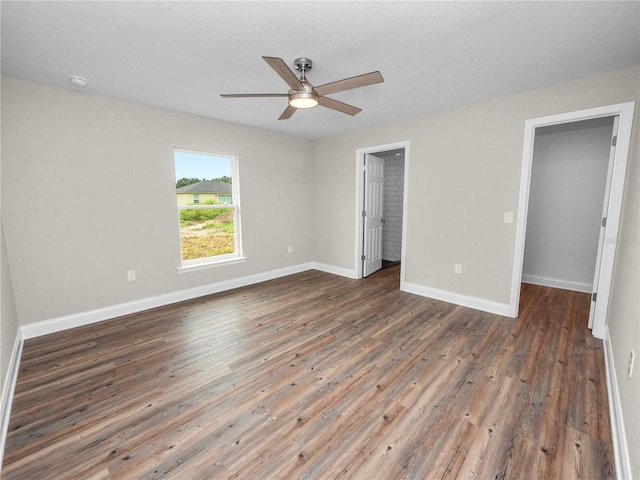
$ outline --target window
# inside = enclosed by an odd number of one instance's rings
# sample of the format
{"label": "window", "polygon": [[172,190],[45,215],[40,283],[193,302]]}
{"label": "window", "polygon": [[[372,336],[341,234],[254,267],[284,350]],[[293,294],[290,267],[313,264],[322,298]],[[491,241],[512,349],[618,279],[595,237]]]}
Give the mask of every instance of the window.
{"label": "window", "polygon": [[237,159],[232,155],[181,150],[175,149],[174,154],[176,181],[176,193],[178,210],[182,267],[189,267],[216,264],[232,260],[242,259],[240,236],[240,217],[238,188]]}

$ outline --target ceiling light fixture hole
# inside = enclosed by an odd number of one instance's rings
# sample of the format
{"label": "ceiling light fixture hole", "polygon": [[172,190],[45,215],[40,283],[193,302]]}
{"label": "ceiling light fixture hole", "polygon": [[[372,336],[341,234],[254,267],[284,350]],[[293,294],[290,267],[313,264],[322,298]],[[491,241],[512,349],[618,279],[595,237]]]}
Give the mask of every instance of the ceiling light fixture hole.
{"label": "ceiling light fixture hole", "polygon": [[78,76],[70,76],[69,78],[72,85],[77,88],[84,88],[86,87],[88,82],[85,78]]}

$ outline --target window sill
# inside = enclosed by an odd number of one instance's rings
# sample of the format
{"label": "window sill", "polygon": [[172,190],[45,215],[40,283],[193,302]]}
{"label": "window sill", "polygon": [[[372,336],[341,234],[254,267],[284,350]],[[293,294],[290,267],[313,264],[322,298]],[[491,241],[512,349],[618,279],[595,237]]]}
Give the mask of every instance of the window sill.
{"label": "window sill", "polygon": [[212,261],[204,263],[200,263],[183,266],[178,267],[178,273],[185,273],[199,270],[212,268],[245,262],[249,257],[236,257],[229,259]]}

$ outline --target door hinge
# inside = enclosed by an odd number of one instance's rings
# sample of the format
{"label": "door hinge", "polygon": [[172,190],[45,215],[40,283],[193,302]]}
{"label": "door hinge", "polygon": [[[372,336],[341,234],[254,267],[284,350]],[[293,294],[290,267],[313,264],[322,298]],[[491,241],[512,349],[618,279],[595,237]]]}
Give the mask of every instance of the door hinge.
{"label": "door hinge", "polygon": [[362,255],[361,258],[362,261],[365,261],[366,260],[366,256],[364,255]]}
{"label": "door hinge", "polygon": [[612,146],[616,146],[617,144],[617,135],[613,137],[612,142]]}
{"label": "door hinge", "polygon": [[366,210],[363,210],[362,212],[362,216],[365,217],[366,217]]}
{"label": "door hinge", "polygon": [[597,300],[597,292],[593,292],[592,295],[592,302],[596,302]]}
{"label": "door hinge", "polygon": [[607,217],[603,217],[601,223],[602,227],[606,227],[607,223]]}

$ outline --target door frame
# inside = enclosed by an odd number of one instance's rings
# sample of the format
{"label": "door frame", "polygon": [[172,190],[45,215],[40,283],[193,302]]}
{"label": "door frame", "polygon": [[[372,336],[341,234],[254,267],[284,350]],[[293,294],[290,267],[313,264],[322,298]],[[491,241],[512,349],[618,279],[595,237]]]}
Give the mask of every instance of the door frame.
{"label": "door frame", "polygon": [[635,101],[526,120],[525,125],[524,140],[517,222],[510,302],[510,317],[517,317],[518,313],[521,281],[524,255],[525,239],[535,133],[536,128],[602,117],[619,116],[619,127],[616,151],[614,156],[605,239],[602,251],[600,276],[597,287],[598,299],[596,303],[592,333],[596,338],[604,339],[605,334],[607,309],[609,301],[617,241],[617,236],[620,218],[635,106]]}
{"label": "door frame", "polygon": [[604,244],[606,237],[606,223],[605,219],[609,212],[609,205],[611,182],[613,172],[614,158],[617,147],[613,139],[618,137],[620,116],[613,116],[613,128],[610,136],[609,151],[607,166],[605,192],[605,196],[600,210],[605,227],[601,224],[598,233],[598,250],[596,254],[596,262],[591,291],[592,297],[590,306],[588,328],[593,329],[593,326],[597,301],[594,300],[594,293],[597,297],[597,288],[599,284],[600,272],[602,264],[602,256]]}
{"label": "door frame", "polygon": [[401,272],[400,276],[401,288],[404,283],[404,277],[406,241],[407,209],[409,158],[409,141],[402,141],[393,143],[360,148],[356,149],[355,162],[355,224],[355,267],[356,279],[363,279],[363,264],[361,260],[363,253],[363,237],[364,223],[362,215],[364,208],[364,169],[365,155],[403,148],[405,152],[404,163],[403,204],[403,217],[401,251]]}

